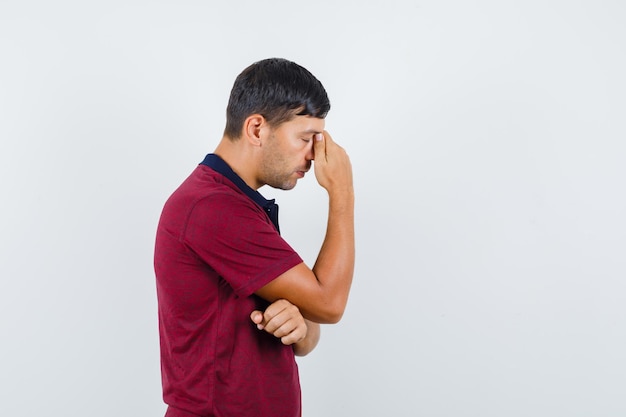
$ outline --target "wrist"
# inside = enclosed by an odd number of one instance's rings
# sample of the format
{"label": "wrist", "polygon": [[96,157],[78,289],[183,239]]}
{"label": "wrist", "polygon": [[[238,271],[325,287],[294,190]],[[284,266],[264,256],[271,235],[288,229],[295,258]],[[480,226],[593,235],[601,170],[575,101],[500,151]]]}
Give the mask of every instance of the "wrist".
{"label": "wrist", "polygon": [[354,201],[354,189],[352,185],[348,185],[344,186],[338,186],[331,189],[326,189],[330,199],[339,200],[347,200]]}

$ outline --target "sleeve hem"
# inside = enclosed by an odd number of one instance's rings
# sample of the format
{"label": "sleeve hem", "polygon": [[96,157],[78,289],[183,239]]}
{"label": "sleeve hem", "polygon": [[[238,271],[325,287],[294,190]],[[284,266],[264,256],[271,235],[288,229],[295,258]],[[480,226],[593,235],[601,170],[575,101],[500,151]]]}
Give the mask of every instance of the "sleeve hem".
{"label": "sleeve hem", "polygon": [[292,255],[282,261],[263,271],[256,276],[249,280],[247,284],[235,290],[235,292],[238,296],[245,297],[249,296],[288,270],[303,262],[303,261],[298,254],[294,252]]}

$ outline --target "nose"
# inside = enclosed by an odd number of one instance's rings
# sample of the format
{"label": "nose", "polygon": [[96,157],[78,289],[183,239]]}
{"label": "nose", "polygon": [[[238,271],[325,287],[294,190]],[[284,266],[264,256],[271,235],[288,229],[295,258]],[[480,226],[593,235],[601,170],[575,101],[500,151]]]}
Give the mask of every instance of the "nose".
{"label": "nose", "polygon": [[305,159],[308,161],[314,160],[314,152],[313,141],[310,141],[310,143],[307,152],[305,156]]}

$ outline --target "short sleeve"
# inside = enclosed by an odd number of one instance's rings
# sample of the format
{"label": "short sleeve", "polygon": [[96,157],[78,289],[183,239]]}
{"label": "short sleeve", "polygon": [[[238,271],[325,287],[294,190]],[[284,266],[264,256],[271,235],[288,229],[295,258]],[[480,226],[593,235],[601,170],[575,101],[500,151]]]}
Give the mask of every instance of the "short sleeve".
{"label": "short sleeve", "polygon": [[196,203],[190,212],[182,237],[184,243],[210,267],[216,271],[233,289],[236,294],[243,297],[250,295],[283,273],[302,262],[301,258],[279,234],[262,209],[246,196],[228,192],[219,192],[203,198]]}

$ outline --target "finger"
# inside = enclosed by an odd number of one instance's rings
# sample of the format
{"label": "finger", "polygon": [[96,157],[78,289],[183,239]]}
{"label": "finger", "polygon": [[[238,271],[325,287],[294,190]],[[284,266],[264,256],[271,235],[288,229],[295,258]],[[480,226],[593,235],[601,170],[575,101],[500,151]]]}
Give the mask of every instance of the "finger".
{"label": "finger", "polygon": [[304,339],[304,336],[300,336],[299,334],[293,333],[281,338],[281,342],[285,345],[291,345],[299,342]]}
{"label": "finger", "polygon": [[[276,337],[281,338],[288,335],[297,329],[299,322],[293,319],[289,319],[273,329],[272,334]],[[267,327],[266,330],[267,332]]]}
{"label": "finger", "polygon": [[250,315],[251,320],[256,324],[259,329],[263,329],[263,323],[262,325],[263,319],[263,314],[261,311],[255,310]]}
{"label": "finger", "polygon": [[290,332],[284,336],[280,337],[282,343],[286,345],[290,345],[298,342],[302,340],[306,337],[307,331],[307,325],[303,322],[301,326],[297,326]]}
{"label": "finger", "polygon": [[324,130],[323,133],[324,138],[325,142],[329,143],[333,143],[334,142],[331,135],[330,135],[328,131]]}
{"label": "finger", "polygon": [[326,131],[324,131],[324,138],[326,155],[328,156],[329,154],[332,156],[338,151],[345,151],[340,145],[335,142],[330,134]]}
{"label": "finger", "polygon": [[268,306],[263,312],[263,318],[264,322],[268,322],[274,317],[280,314],[280,313],[291,305],[287,300],[283,299],[279,299]]}
{"label": "finger", "polygon": [[282,310],[277,314],[271,317],[265,316],[265,330],[273,334],[280,328],[296,318],[300,317],[300,313],[295,306],[290,305],[286,308]]}
{"label": "finger", "polygon": [[320,133],[315,134],[314,147],[314,157],[316,161],[321,162],[326,161],[326,147],[325,138],[326,132]]}
{"label": "finger", "polygon": [[[274,321],[274,323],[270,324],[275,318],[281,314],[284,310],[290,306],[292,306],[288,301],[283,299],[279,299],[267,307],[264,312],[261,312],[262,316],[260,320],[261,326],[256,326],[260,329],[264,328],[270,333],[277,327],[285,321],[285,318],[281,321]],[[270,329],[268,331],[267,326],[270,325]]]}

